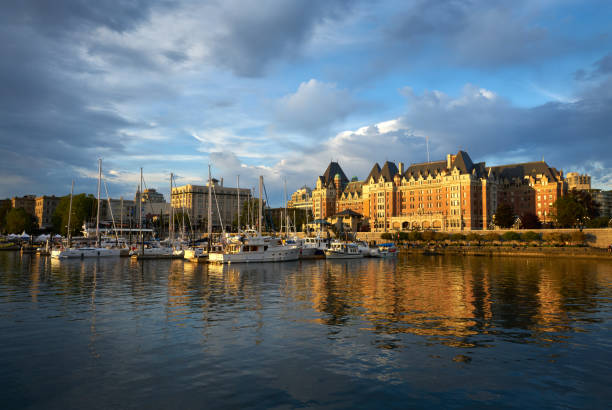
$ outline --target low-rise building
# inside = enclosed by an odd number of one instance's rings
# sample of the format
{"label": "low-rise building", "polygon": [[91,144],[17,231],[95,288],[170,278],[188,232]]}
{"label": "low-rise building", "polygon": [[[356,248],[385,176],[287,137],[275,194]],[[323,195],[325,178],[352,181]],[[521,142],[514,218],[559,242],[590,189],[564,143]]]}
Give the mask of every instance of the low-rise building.
{"label": "low-rise building", "polygon": [[53,195],[49,196],[43,195],[35,199],[35,216],[37,220],[38,227],[41,229],[46,229],[52,227],[52,217],[54,213],[56,208],[62,199]]}
{"label": "low-rise building", "polygon": [[36,195],[25,195],[22,197],[15,197],[11,198],[12,209],[22,208],[28,213],[33,216],[35,215],[36,201]]}

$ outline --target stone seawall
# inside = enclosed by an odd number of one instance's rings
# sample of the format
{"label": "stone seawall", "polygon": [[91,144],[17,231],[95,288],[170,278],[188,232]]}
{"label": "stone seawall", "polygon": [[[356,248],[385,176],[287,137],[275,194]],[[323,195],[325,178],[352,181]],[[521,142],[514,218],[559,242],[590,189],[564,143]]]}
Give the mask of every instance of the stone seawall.
{"label": "stone seawall", "polygon": [[399,251],[401,253],[436,255],[488,256],[535,257],[562,258],[573,258],[602,259],[612,261],[612,254],[605,249],[593,247],[551,247],[503,246],[441,246],[431,247],[424,246],[420,247],[401,247]]}
{"label": "stone seawall", "polygon": [[[599,229],[584,229],[583,231],[587,236],[587,244],[590,246],[600,248],[606,248],[612,244],[612,228],[603,228]],[[457,233],[461,233],[465,235],[472,233],[483,235],[492,232],[502,235],[507,232],[511,231],[519,233],[524,233],[530,231],[541,233],[553,232],[558,233],[568,233],[575,232],[577,229],[535,229],[533,230],[506,230],[484,231],[464,231],[460,232],[456,231],[451,231],[443,232],[448,234]],[[374,232],[359,232],[357,235],[357,239],[369,242],[373,241],[377,243],[383,243],[387,241],[381,238],[382,233]]]}

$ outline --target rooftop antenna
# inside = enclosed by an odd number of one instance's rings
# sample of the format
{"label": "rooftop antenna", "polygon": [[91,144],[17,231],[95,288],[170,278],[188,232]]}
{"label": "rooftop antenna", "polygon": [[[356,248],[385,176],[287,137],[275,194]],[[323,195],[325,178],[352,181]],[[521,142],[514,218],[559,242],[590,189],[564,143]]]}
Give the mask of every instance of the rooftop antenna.
{"label": "rooftop antenna", "polygon": [[427,161],[429,164],[430,160],[429,145],[429,138],[430,137],[426,136],[426,140],[427,154]]}

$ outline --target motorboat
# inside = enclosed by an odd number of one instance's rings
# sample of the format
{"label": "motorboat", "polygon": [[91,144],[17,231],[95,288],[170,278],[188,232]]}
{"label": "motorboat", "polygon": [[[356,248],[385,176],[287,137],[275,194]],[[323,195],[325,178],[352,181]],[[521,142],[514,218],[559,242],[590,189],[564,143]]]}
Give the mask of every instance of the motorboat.
{"label": "motorboat", "polygon": [[209,263],[246,263],[269,262],[294,261],[299,259],[300,251],[300,247],[296,245],[291,245],[283,244],[280,238],[267,236],[262,236],[258,233],[254,235],[247,231],[247,235],[243,236],[228,243],[222,252],[217,251],[209,253],[208,257]]}
{"label": "motorboat", "polygon": [[319,236],[314,237],[306,237],[301,240],[301,246],[300,259],[306,259],[325,258],[325,250],[329,248],[329,240]]}
{"label": "motorboat", "polygon": [[350,242],[332,242],[330,248],[325,251],[326,259],[346,259],[363,258],[364,256],[362,252],[360,252],[359,247],[356,243]]}
{"label": "motorboat", "polygon": [[376,256],[381,258],[388,257],[396,256],[397,254],[397,249],[394,243],[386,243],[384,244],[379,244],[377,250]]}

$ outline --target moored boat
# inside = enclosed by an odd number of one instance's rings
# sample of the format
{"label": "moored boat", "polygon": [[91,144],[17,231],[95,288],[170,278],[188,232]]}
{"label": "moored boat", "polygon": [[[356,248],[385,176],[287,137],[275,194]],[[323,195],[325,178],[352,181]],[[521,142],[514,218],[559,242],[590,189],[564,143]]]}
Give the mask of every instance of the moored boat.
{"label": "moored boat", "polygon": [[362,252],[360,252],[358,245],[354,243],[350,242],[332,242],[330,248],[325,251],[326,259],[348,259],[363,258],[364,256]]}

